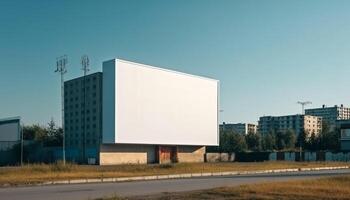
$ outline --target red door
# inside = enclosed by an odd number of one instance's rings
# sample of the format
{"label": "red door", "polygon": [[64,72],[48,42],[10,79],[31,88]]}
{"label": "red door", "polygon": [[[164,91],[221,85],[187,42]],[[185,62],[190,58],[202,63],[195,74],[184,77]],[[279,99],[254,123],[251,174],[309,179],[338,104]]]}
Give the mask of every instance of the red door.
{"label": "red door", "polygon": [[176,162],[177,158],[177,150],[176,146],[158,146],[158,153],[157,151],[158,158],[158,162],[161,164],[165,163],[169,163]]}

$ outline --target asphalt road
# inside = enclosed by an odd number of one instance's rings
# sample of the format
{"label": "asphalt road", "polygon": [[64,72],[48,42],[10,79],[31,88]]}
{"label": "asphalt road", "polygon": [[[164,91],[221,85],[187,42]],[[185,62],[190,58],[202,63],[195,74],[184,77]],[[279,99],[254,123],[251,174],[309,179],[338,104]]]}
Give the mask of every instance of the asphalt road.
{"label": "asphalt road", "polygon": [[47,200],[85,200],[116,195],[121,196],[147,195],[165,192],[179,192],[197,190],[226,186],[235,186],[243,184],[259,183],[263,182],[308,179],[339,175],[350,174],[350,169],[343,170],[328,170],[304,172],[295,172],[275,174],[245,175],[235,176],[203,177],[183,179],[158,180],[130,182],[114,183],[79,184],[43,186],[5,188],[0,188],[0,200],[38,200],[42,199]]}

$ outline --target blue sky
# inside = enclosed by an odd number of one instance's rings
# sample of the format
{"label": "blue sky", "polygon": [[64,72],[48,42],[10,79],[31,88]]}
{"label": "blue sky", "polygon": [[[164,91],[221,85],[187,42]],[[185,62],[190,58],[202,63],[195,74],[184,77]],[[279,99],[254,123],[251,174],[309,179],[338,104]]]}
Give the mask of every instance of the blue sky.
{"label": "blue sky", "polygon": [[106,1],[29,1],[1,0],[0,8],[0,118],[20,115],[25,123],[47,123],[52,117],[60,123],[60,96],[59,75],[54,73],[56,57],[67,53],[69,61],[67,80],[81,75],[80,57],[84,54],[89,54],[92,72],[101,71],[102,61],[117,57],[198,75],[211,77],[221,81],[221,120],[228,122],[256,122],[259,116],[266,115],[294,114],[300,112],[301,108],[295,103],[300,100],[311,100],[314,106],[342,104],[350,106],[349,80],[350,70],[350,1],[342,0],[319,0],[297,1],[264,0],[190,1],[186,0],[168,1],[120,1],[114,0]]}

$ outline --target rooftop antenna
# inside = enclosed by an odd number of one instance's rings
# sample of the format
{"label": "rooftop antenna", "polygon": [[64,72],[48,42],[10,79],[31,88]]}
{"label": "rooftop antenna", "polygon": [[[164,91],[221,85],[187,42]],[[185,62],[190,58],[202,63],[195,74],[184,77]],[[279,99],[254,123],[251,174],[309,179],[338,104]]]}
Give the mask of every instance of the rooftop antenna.
{"label": "rooftop antenna", "polygon": [[84,76],[86,76],[88,71],[90,71],[89,66],[89,59],[87,55],[83,55],[81,58],[81,61],[82,69],[84,72]]}
{"label": "rooftop antenna", "polygon": [[310,101],[305,101],[301,102],[303,101],[298,101],[297,104],[300,104],[302,108],[302,113],[304,116],[305,113],[305,109],[303,108],[307,105],[312,104],[312,102]]}
{"label": "rooftop antenna", "polygon": [[83,120],[81,120],[83,129],[83,150],[82,154],[83,162],[85,162],[86,152],[86,115],[85,110],[86,112],[86,76],[89,70],[89,59],[87,55],[83,55],[81,58],[81,64],[82,66],[81,71],[82,69],[84,74],[83,79],[83,98],[84,96],[83,103],[83,108],[82,106],[83,112]]}
{"label": "rooftop antenna", "polygon": [[64,117],[64,74],[67,72],[66,67],[66,66],[68,63],[67,55],[63,55],[63,56],[56,58],[56,68],[55,72],[60,74],[61,78],[61,106],[62,128],[63,134],[62,149],[62,153],[63,163],[65,166],[66,161],[65,154],[65,136]]}

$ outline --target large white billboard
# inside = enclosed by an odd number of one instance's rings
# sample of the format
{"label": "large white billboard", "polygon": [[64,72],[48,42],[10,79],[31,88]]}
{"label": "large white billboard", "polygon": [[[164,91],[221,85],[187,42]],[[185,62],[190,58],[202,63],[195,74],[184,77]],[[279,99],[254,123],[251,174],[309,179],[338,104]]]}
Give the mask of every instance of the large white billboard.
{"label": "large white billboard", "polygon": [[150,66],[117,59],[103,62],[103,143],[147,144],[180,145],[218,145],[218,114],[219,92],[219,81],[212,79],[196,76]]}

